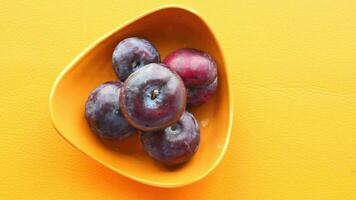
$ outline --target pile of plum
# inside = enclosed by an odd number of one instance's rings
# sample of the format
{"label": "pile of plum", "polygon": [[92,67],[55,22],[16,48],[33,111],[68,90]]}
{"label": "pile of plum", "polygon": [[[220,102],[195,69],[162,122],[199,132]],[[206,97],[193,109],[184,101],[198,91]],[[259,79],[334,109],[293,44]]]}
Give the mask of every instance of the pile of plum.
{"label": "pile of plum", "polygon": [[85,107],[85,117],[92,131],[102,138],[109,139],[123,139],[132,135],[139,130],[143,147],[149,156],[165,165],[172,166],[181,164],[187,161],[194,155],[198,148],[200,140],[200,129],[194,116],[186,110],[186,106],[191,107],[200,105],[208,101],[216,91],[218,82],[216,61],[206,53],[196,49],[183,48],[172,52],[161,62],[160,55],[156,48],[147,40],[136,37],[123,39],[116,47],[112,55],[113,68],[120,81],[112,81],[104,83],[93,90],[87,100]]}

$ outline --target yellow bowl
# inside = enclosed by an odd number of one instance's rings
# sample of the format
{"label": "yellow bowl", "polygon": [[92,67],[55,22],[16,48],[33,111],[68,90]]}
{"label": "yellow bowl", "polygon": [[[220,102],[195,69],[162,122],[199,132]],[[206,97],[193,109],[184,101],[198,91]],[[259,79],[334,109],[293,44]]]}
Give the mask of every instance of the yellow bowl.
{"label": "yellow bowl", "polygon": [[[63,70],[54,83],[50,96],[49,103],[51,118],[56,129],[69,143],[95,160],[109,168],[125,176],[142,183],[160,187],[178,187],[194,182],[204,177],[217,166],[223,156],[229,141],[232,123],[233,107],[232,93],[222,51],[210,28],[196,12],[179,6],[165,6],[150,11],[132,20],[99,39],[78,56]],[[111,58],[114,48],[121,39],[133,36],[144,37],[155,44],[163,59],[170,51],[184,47],[190,47],[203,50],[211,54],[218,62],[219,82],[218,89],[212,100],[206,104],[191,110],[197,118],[201,131],[201,143],[198,151],[191,161],[176,169],[170,169],[162,167],[149,158],[142,149],[138,140],[138,134],[124,141],[102,141],[91,132],[84,117],[84,106],[90,91],[103,82],[116,79],[112,69]]]}

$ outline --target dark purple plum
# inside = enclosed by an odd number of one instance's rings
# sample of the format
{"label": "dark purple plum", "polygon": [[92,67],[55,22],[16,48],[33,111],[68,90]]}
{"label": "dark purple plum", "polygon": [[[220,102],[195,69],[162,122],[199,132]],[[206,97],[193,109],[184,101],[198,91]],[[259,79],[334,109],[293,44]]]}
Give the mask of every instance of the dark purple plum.
{"label": "dark purple plum", "polygon": [[98,135],[102,138],[109,139],[122,139],[134,134],[136,130],[129,124],[122,114],[120,107],[119,100],[119,96],[122,89],[123,84],[118,81],[110,81],[112,82],[107,82],[99,86],[93,90],[87,100],[85,108],[85,116],[88,123],[92,131]]}
{"label": "dark purple plum", "polygon": [[178,122],[164,129],[156,131],[150,132],[145,132],[141,133],[141,141],[143,145],[145,151],[154,159],[165,165],[169,166],[173,166],[181,164],[186,162],[194,155],[197,150],[199,146],[200,138],[200,132],[198,124],[196,120],[192,114],[188,112],[184,112],[182,116]]}
{"label": "dark purple plum", "polygon": [[217,82],[217,77],[213,82],[207,85],[204,85],[195,87],[191,87],[188,89],[187,96],[187,102],[188,106],[197,106],[205,103],[212,97],[215,92],[217,88],[218,83]]}
{"label": "dark purple plum", "polygon": [[130,75],[125,82],[120,97],[120,106],[124,115],[131,125],[140,130],[147,131],[151,131],[161,129],[170,125],[178,121],[185,109],[186,105],[186,91],[182,79],[175,73],[160,64],[151,63],[145,66]]}
{"label": "dark purple plum", "polygon": [[188,99],[187,101],[189,106],[196,106],[202,104],[206,102],[211,98],[214,93],[216,89],[218,84],[217,73],[217,65],[213,58],[208,54],[202,51],[195,49],[187,48],[183,48],[172,52],[164,59],[163,63],[171,69],[181,76],[188,90]]}
{"label": "dark purple plum", "polygon": [[160,63],[160,57],[159,53],[153,44],[146,40],[141,38],[135,37],[131,37],[123,40],[117,45],[113,53],[112,60],[113,64],[113,68],[116,74],[121,81],[125,81],[130,74],[147,64],[152,63]]}

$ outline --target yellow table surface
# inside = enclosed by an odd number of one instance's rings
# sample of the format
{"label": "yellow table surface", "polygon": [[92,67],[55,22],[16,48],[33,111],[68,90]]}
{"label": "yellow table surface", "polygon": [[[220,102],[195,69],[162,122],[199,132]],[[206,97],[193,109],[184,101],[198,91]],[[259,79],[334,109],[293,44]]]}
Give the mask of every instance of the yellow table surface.
{"label": "yellow table surface", "polygon": [[176,3],[194,8],[208,21],[222,44],[233,85],[235,113],[231,142],[222,163],[206,178],[192,185],[177,189],[161,189],[139,184],[109,170],[89,158],[71,146],[58,135],[52,126],[48,110],[48,96],[53,82],[61,70],[78,54],[99,37],[131,18],[147,10],[173,1],[36,1],[8,1],[0,0],[0,199],[144,199],[197,199],[280,200],[293,199],[356,200],[356,0],[327,0],[217,1],[174,1]]}

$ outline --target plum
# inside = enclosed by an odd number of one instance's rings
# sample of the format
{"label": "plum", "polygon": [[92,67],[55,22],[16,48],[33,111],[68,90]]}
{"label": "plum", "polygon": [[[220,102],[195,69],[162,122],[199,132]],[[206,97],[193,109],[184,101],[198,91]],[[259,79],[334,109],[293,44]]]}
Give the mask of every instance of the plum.
{"label": "plum", "polygon": [[160,63],[160,55],[154,45],[148,41],[144,39],[136,37],[131,37],[123,40],[117,45],[113,53],[112,60],[114,70],[116,74],[121,81],[125,81],[128,76],[135,71],[140,68],[147,64],[152,63]]}
{"label": "plum", "polygon": [[92,91],[87,100],[85,107],[85,117],[92,131],[98,135],[102,138],[109,139],[122,139],[134,134],[136,130],[132,127],[124,117],[121,112],[119,101],[119,96],[122,89],[123,84],[118,81],[111,81],[100,85]]}
{"label": "plum", "polygon": [[217,77],[213,82],[207,85],[205,85],[194,87],[190,87],[188,90],[187,97],[188,101],[187,102],[188,106],[195,106],[200,105],[205,103],[212,97],[215,92],[217,88]]}
{"label": "plum", "polygon": [[143,67],[130,75],[124,83],[124,86],[120,95],[120,106],[124,115],[131,125],[140,130],[147,131],[151,131],[161,129],[170,125],[179,120],[186,107],[186,91],[182,79],[174,72],[160,64],[151,63]]}
{"label": "plum", "polygon": [[164,59],[163,63],[167,66],[172,70],[179,74],[183,80],[187,88],[188,96],[187,102],[189,106],[196,106],[204,103],[208,101],[216,91],[218,85],[217,70],[217,65],[213,58],[208,54],[202,51],[195,49],[187,48],[183,48],[172,52]]}
{"label": "plum", "polygon": [[165,165],[169,166],[173,166],[181,164],[186,162],[194,155],[197,150],[199,146],[200,138],[200,132],[198,124],[196,120],[192,114],[186,111],[183,114],[179,121],[172,125],[164,129],[156,131],[150,132],[142,132],[140,138],[145,151],[154,159]]}

